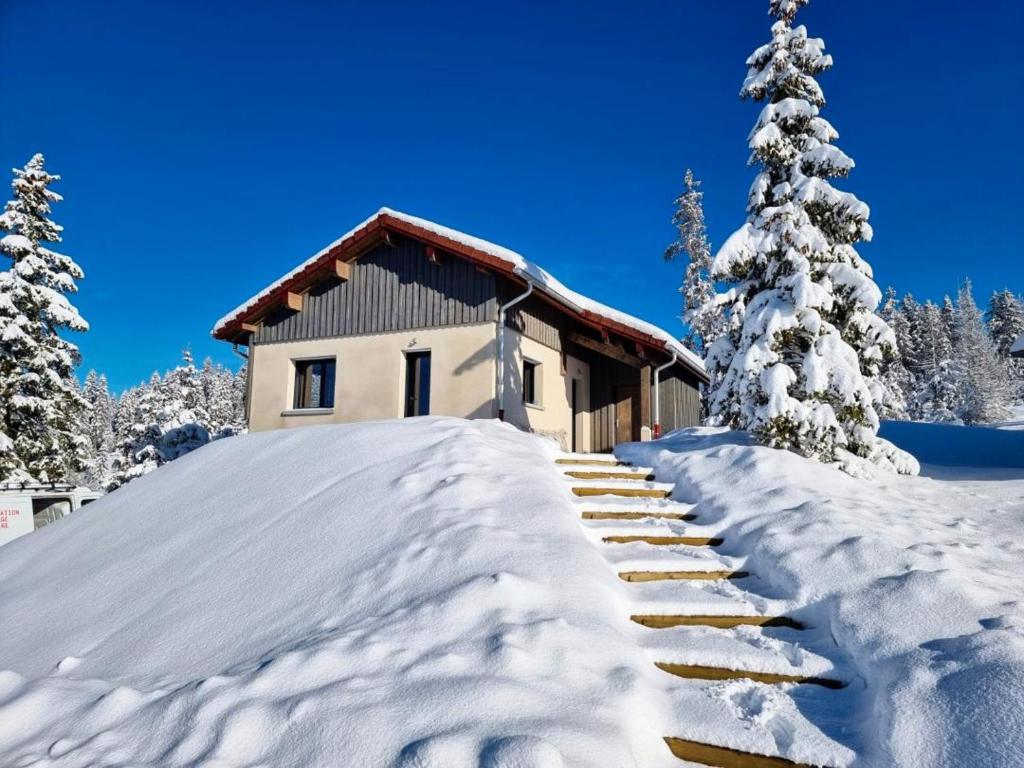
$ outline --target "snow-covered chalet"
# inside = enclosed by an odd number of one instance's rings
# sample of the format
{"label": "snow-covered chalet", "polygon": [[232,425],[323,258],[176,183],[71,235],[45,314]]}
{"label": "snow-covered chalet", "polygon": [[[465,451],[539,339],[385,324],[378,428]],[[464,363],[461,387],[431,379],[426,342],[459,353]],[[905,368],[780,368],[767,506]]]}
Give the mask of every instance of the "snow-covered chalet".
{"label": "snow-covered chalet", "polygon": [[248,348],[248,422],[254,431],[321,423],[385,419],[431,414],[478,418],[502,418],[522,428],[553,436],[568,450],[604,451],[619,443],[699,422],[699,386],[707,379],[702,363],[666,331],[573,292],[534,263],[509,249],[385,207],[222,318],[212,331],[215,338]]}

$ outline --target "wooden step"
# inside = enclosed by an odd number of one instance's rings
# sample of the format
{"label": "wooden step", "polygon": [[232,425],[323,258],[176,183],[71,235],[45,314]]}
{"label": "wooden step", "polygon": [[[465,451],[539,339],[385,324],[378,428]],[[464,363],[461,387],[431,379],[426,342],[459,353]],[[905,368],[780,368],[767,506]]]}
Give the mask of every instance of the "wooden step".
{"label": "wooden step", "polygon": [[804,625],[794,619],[783,616],[739,616],[717,615],[657,615],[634,615],[630,617],[632,621],[647,627],[658,629],[682,626],[705,626],[727,629],[742,626],[785,627],[800,630],[804,629]]}
{"label": "wooden step", "polygon": [[676,545],[699,546],[717,546],[723,543],[723,539],[714,537],[663,536],[631,535],[614,535],[602,538],[604,543],[634,543],[639,542],[659,546]]}
{"label": "wooden step", "polygon": [[643,512],[616,512],[586,511],[582,513],[582,519],[593,520],[638,520],[647,518],[677,520],[682,521],[691,521],[697,519],[697,515],[693,514],[685,513]]}
{"label": "wooden step", "polygon": [[698,665],[692,665],[662,662],[655,662],[655,666],[670,674],[687,679],[716,680],[748,679],[757,682],[769,684],[790,683],[817,685],[832,689],[839,689],[846,687],[844,683],[837,680],[825,678],[760,672],[744,670],[735,670],[723,668]]}
{"label": "wooden step", "polygon": [[755,754],[693,741],[666,736],[665,741],[674,756],[686,761],[716,768],[816,768],[806,764],[793,762],[783,758]]}
{"label": "wooden step", "polygon": [[576,479],[607,479],[624,480],[651,481],[655,479],[655,475],[652,473],[601,471],[574,471],[565,471],[566,476]]}
{"label": "wooden step", "polygon": [[578,465],[601,466],[629,466],[624,462],[618,461],[613,458],[605,459],[589,459],[567,458],[559,458],[555,463],[561,465]]}
{"label": "wooden step", "polygon": [[670,498],[672,490],[666,489],[636,488],[623,487],[615,488],[592,487],[574,487],[572,490],[575,495],[583,497],[611,495],[615,496],[630,497],[663,498]]}
{"label": "wooden step", "polygon": [[745,578],[750,574],[742,571],[634,571],[630,572],[621,572],[617,575],[626,582],[645,582],[669,580],[729,580]]}

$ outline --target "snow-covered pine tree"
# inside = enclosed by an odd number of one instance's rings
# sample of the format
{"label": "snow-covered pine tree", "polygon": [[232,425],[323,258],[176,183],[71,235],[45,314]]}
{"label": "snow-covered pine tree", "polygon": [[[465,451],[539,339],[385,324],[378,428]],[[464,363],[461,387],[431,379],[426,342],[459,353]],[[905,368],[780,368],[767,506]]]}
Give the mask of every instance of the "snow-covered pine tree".
{"label": "snow-covered pine tree", "polygon": [[896,313],[896,320],[889,323],[896,337],[900,357],[913,382],[911,389],[908,395],[912,393],[917,384],[918,374],[916,363],[920,353],[916,331],[922,310],[921,306],[911,294],[907,293],[899,302]]}
{"label": "snow-covered pine tree", "polygon": [[724,319],[721,311],[712,302],[715,293],[711,275],[711,250],[707,235],[702,201],[703,193],[700,189],[701,182],[694,177],[692,170],[687,169],[684,179],[685,191],[675,200],[676,210],[671,220],[678,230],[678,238],[667,247],[663,257],[670,262],[685,254],[688,260],[680,290],[682,297],[682,319],[689,327],[689,332],[683,340],[684,345],[703,357],[705,351],[724,330]]}
{"label": "snow-covered pine tree", "polygon": [[835,189],[828,179],[846,176],[855,163],[832,143],[839,135],[818,113],[826,101],[814,77],[833,65],[822,40],[808,37],[804,26],[793,27],[793,18],[807,0],[770,0],[772,40],[752,53],[740,97],[766,102],[750,135],[751,161],[761,168],[748,196],[747,223],[729,238],[714,259],[713,276],[730,287],[713,302],[727,310],[728,331],[713,344],[707,356],[710,378],[709,408],[713,422],[748,430],[764,443],[857,471],[851,454],[883,467],[907,473],[917,472],[917,461],[877,436],[879,407],[883,392],[878,379],[884,360],[897,354],[894,333],[875,312],[882,297],[867,263],[857,254],[853,244],[871,238],[868,207],[853,195]]}
{"label": "snow-covered pine tree", "polygon": [[921,381],[910,405],[910,414],[913,419],[931,422],[954,422],[959,421],[965,398],[965,378],[962,370],[955,360],[943,359],[929,376]]}
{"label": "snow-covered pine tree", "polygon": [[237,375],[220,364],[215,364],[207,357],[199,373],[205,411],[208,415],[208,420],[204,425],[214,439],[236,434],[244,430],[244,412],[241,401],[238,397],[239,387],[239,377],[244,377],[244,367]]}
{"label": "snow-covered pine tree", "polygon": [[86,465],[77,481],[93,489],[104,489],[109,482],[110,462],[115,443],[113,430],[115,403],[109,392],[106,376],[97,374],[96,370],[90,370],[86,377],[82,390],[82,395],[88,407],[82,411],[79,432],[87,440]]}
{"label": "snow-covered pine tree", "polygon": [[111,476],[106,490],[113,490],[135,478],[159,467],[159,454],[157,447],[161,434],[158,415],[164,410],[164,392],[160,375],[154,371],[148,382],[124,394],[117,410],[117,434],[120,439],[112,464]]}
{"label": "snow-covered pine tree", "polygon": [[76,346],[59,335],[60,330],[87,331],[88,325],[66,296],[77,291],[75,280],[84,277],[81,268],[69,257],[52,250],[45,245],[60,242],[62,228],[50,219],[51,204],[63,198],[48,187],[61,177],[45,171],[43,155],[37,154],[21,169],[14,169],[13,196],[0,216],[0,252],[11,260],[9,270],[0,273],[0,433],[7,437],[0,441],[0,472],[19,472],[43,481],[68,480],[84,466],[85,441],[74,432],[79,412],[85,406],[74,377],[74,368],[80,357]]}
{"label": "snow-covered pine tree", "polygon": [[947,337],[953,342],[955,338],[957,321],[956,320],[956,307],[952,298],[948,294],[944,296],[940,314],[945,327]]}
{"label": "snow-covered pine tree", "polygon": [[914,392],[914,378],[905,366],[903,356],[904,344],[910,342],[910,323],[903,313],[894,288],[889,287],[879,314],[892,330],[897,342],[897,347],[901,353],[885,361],[880,379],[885,392],[881,405],[880,414],[883,418],[902,420],[907,419],[907,404]]}
{"label": "snow-covered pine tree", "polygon": [[1024,359],[1010,358],[1010,350],[1016,339],[1024,335],[1024,302],[1009,290],[1004,289],[993,294],[990,301],[986,319],[989,331],[999,355],[1006,360],[1009,373],[1014,384],[1017,403],[1024,403]]}
{"label": "snow-covered pine tree", "polygon": [[909,402],[909,415],[914,419],[929,421],[955,421],[963,403],[962,373],[953,359],[953,344],[949,329],[951,322],[946,316],[944,310],[929,300],[923,305],[918,305],[911,317],[911,333],[913,340],[908,366],[915,379],[914,393]]}
{"label": "snow-covered pine tree", "polygon": [[954,361],[963,382],[963,400],[957,415],[966,424],[989,423],[1007,419],[1011,414],[1010,408],[1015,392],[1007,370],[1005,360],[1001,359],[986,329],[982,313],[974,301],[971,283],[967,280],[958,294],[955,314],[954,351]]}
{"label": "snow-covered pine tree", "polygon": [[[208,413],[205,406],[201,376],[195,367],[190,350],[184,349],[181,364],[161,377],[157,372],[153,373],[148,384],[142,386],[136,399],[131,426],[121,441],[113,465],[112,479],[107,486],[111,490],[129,481],[206,444],[210,439]],[[125,417],[120,413],[119,420]]]}
{"label": "snow-covered pine tree", "polygon": [[1010,349],[1016,339],[1024,333],[1024,301],[1007,289],[993,293],[986,314],[986,322],[993,341],[1000,356],[1009,357]]}

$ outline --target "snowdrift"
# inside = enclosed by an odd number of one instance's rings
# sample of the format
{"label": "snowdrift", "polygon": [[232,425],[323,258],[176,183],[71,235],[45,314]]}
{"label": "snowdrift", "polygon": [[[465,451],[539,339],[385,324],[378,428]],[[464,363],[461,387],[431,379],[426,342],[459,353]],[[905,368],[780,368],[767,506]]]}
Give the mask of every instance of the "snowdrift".
{"label": "snowdrift", "polygon": [[[860,707],[842,714],[848,742],[857,749],[856,766],[1011,768],[1024,766],[1024,488],[1024,475],[1014,469],[996,474],[990,468],[957,470],[956,481],[878,473],[872,479],[859,479],[788,452],[755,446],[741,433],[707,428],[677,431],[654,443],[621,445],[615,452],[628,461],[654,468],[660,480],[677,482],[675,499],[693,502],[701,520],[721,527],[725,555],[746,555],[742,567],[762,578],[767,593],[788,599],[795,616],[835,641],[830,653],[860,679],[849,687],[859,692]],[[914,425],[914,440],[937,447],[935,463],[954,464],[969,455],[986,457],[993,430],[921,425]],[[756,713],[759,723],[782,719],[770,701]],[[822,723],[830,713],[807,711],[810,719]],[[941,446],[955,446],[960,456],[943,456]]]}
{"label": "snowdrift", "polygon": [[430,768],[543,768],[666,764],[656,670],[630,636],[623,586],[584,536],[566,484],[553,464],[554,445],[499,423],[431,418],[372,424],[328,426],[248,435],[218,441],[131,483],[82,511],[0,550],[0,766],[302,766]]}

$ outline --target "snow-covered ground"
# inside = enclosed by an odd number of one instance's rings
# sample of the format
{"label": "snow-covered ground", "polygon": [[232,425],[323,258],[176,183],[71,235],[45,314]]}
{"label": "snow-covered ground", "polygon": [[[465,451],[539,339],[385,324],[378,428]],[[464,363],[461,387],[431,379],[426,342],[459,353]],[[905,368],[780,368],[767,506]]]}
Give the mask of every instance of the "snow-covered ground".
{"label": "snow-covered ground", "polygon": [[[660,481],[676,481],[675,499],[693,502],[700,519],[726,540],[720,552],[737,557],[731,563],[757,575],[759,593],[781,600],[781,607],[812,626],[804,635],[854,683],[841,693],[850,709],[841,715],[800,699],[803,692],[758,698],[749,715],[751,729],[776,721],[782,740],[775,746],[783,753],[790,745],[794,706],[832,738],[857,752],[856,765],[875,766],[1005,768],[1024,765],[1024,474],[1024,433],[915,424],[915,431],[889,435],[907,449],[946,444],[957,446],[958,456],[940,467],[925,464],[921,478],[877,473],[873,480],[857,479],[789,453],[752,445],[739,433],[711,429],[683,430],[654,443],[622,445],[616,453],[627,460],[654,468]],[[1001,468],[986,441],[1007,438]],[[973,454],[983,457],[988,467],[954,466]],[[708,697],[732,695],[709,688]],[[976,453],[960,448],[973,439]]]}
{"label": "snow-covered ground", "polygon": [[572,495],[554,462],[554,444],[497,423],[434,418],[385,423],[314,427],[218,440],[141,478],[70,517],[0,549],[0,766],[201,766],[465,768],[536,768],[673,765],[661,740],[666,704],[659,690],[662,677],[633,638],[622,583],[583,534]]}
{"label": "snow-covered ground", "polygon": [[[162,766],[359,766],[393,768],[669,768],[676,765],[661,737],[670,735],[842,766],[1007,768],[1024,764],[1024,468],[924,467],[928,476],[857,479],[787,453],[749,445],[742,434],[705,429],[677,432],[656,443],[622,445],[621,456],[658,474],[653,489],[677,482],[673,500],[578,498],[558,466],[552,443],[496,423],[429,418],[260,433],[215,442],[133,482],[77,514],[0,549],[0,766]],[[792,615],[810,629],[648,629],[628,620],[643,611]],[[847,688],[681,680],[657,669],[652,661],[720,666],[843,679]],[[626,583],[617,570],[749,570],[740,581]],[[639,533],[723,536],[717,548],[602,543],[603,536]],[[599,508],[697,514],[697,520],[580,520],[580,512]]]}

